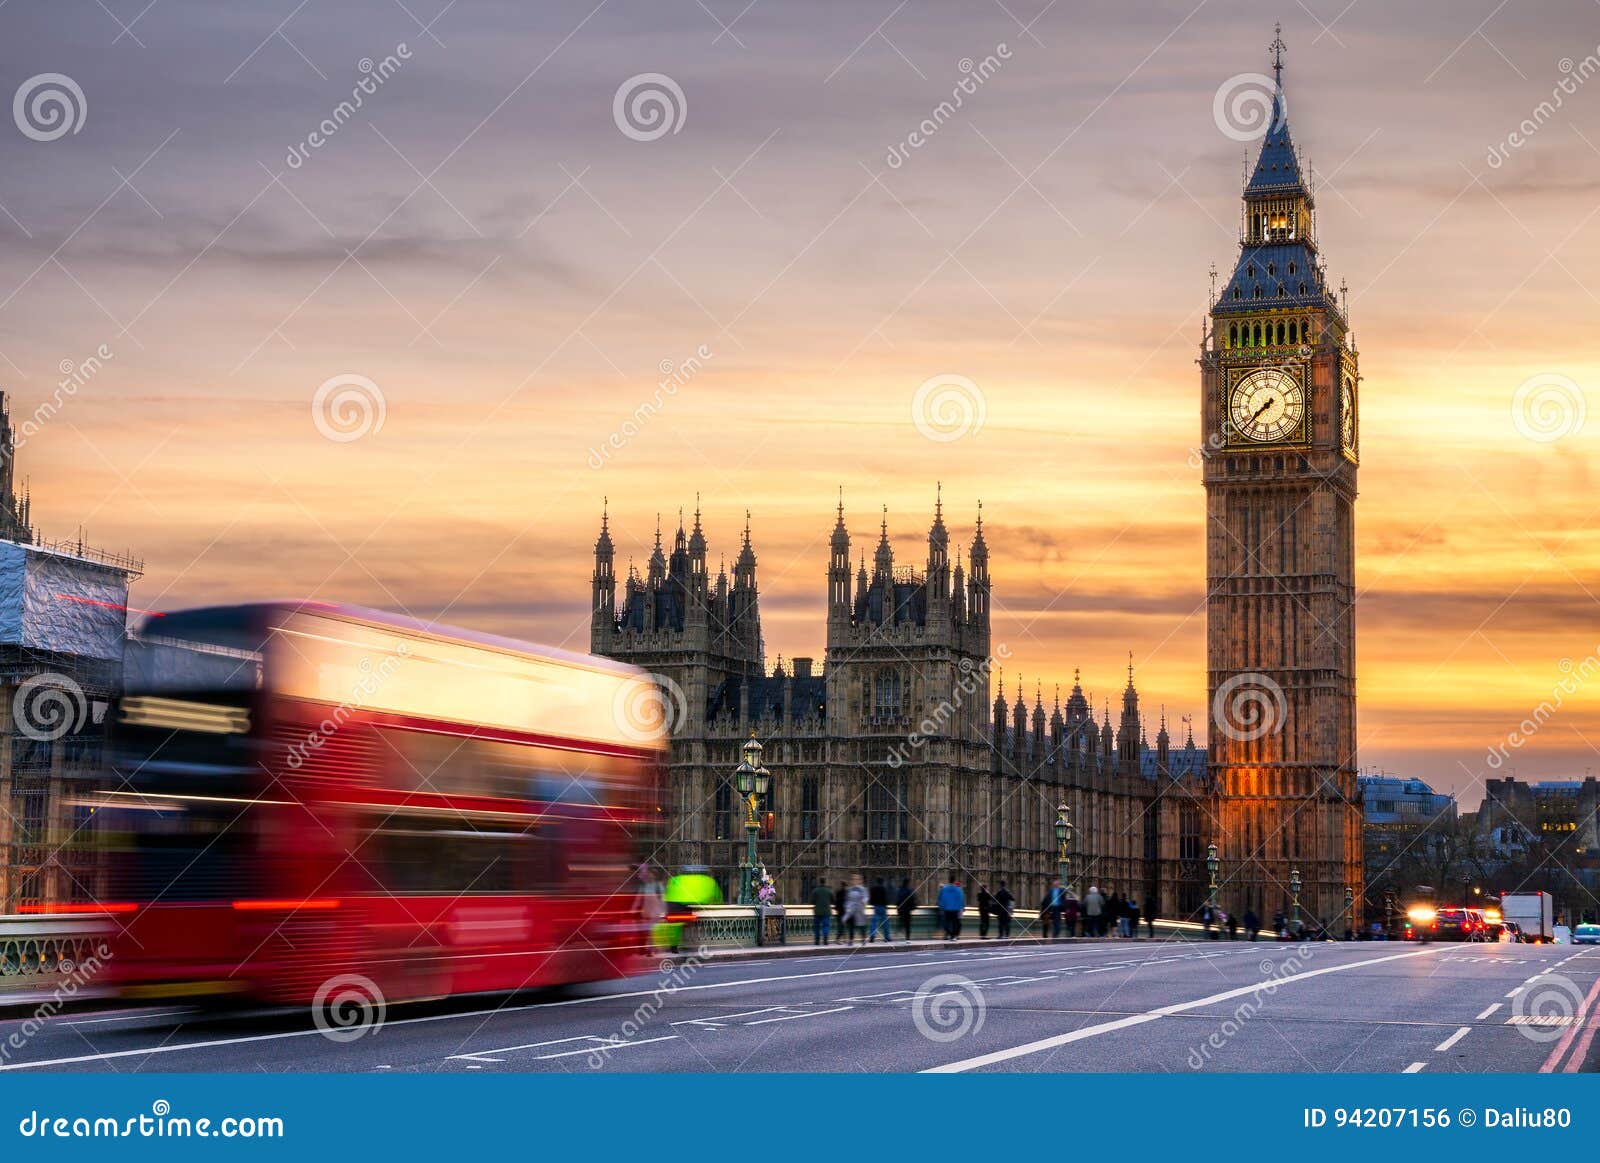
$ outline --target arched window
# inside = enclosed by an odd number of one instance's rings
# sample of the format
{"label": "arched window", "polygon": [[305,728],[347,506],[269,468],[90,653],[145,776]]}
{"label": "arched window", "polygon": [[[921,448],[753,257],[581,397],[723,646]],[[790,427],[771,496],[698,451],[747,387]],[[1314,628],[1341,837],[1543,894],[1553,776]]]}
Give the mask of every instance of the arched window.
{"label": "arched window", "polygon": [[1261,346],[1262,342],[1261,325],[1258,323],[1254,324],[1252,346]]}
{"label": "arched window", "polygon": [[874,715],[880,718],[898,717],[901,713],[902,701],[902,681],[899,672],[893,669],[884,669],[876,677]]}
{"label": "arched window", "polygon": [[1238,329],[1237,324],[1231,324],[1229,330],[1228,344],[1229,348],[1238,346]]}
{"label": "arched window", "polygon": [[1296,321],[1291,321],[1288,326],[1288,340],[1290,344],[1294,344],[1298,343],[1298,325]]}
{"label": "arched window", "polygon": [[1283,344],[1285,340],[1285,330],[1283,322],[1278,322],[1276,329],[1276,340],[1279,345]]}

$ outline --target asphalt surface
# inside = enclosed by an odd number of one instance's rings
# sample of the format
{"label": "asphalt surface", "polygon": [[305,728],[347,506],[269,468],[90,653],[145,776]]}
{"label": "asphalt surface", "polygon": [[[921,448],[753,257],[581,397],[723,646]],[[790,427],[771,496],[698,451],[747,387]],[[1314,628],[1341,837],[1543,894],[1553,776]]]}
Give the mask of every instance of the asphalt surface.
{"label": "asphalt surface", "polygon": [[447,1003],[388,1007],[380,1024],[320,1029],[301,1013],[210,1013],[173,1006],[61,1014],[30,1026],[24,1014],[0,1018],[1,1069],[140,1072],[167,1071],[1008,1071],[1532,1072],[1600,1069],[1600,947],[1502,945],[1108,940],[1086,943],[995,948],[968,940],[953,946],[864,954],[834,950],[770,961],[665,963],[652,975],[549,995],[460,999]]}

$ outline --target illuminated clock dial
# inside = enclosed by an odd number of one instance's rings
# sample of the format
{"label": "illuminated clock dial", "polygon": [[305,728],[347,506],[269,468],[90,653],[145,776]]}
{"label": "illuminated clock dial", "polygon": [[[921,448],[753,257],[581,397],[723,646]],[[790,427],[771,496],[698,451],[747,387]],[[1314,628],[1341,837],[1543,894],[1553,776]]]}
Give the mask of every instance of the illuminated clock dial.
{"label": "illuminated clock dial", "polygon": [[1346,377],[1343,381],[1341,392],[1341,433],[1342,447],[1348,451],[1354,451],[1356,444],[1356,419],[1353,377]]}
{"label": "illuminated clock dial", "polygon": [[1280,442],[1291,437],[1299,430],[1304,414],[1304,394],[1299,381],[1289,371],[1278,368],[1262,368],[1242,377],[1234,387],[1229,400],[1229,415],[1232,430],[1244,439],[1258,443]]}

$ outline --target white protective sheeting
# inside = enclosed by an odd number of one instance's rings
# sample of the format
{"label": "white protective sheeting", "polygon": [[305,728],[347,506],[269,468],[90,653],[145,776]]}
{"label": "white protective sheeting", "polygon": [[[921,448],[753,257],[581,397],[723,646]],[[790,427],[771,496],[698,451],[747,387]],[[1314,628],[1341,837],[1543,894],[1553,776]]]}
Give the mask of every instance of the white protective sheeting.
{"label": "white protective sheeting", "polygon": [[124,571],[94,562],[11,542],[0,542],[0,645],[11,645],[111,661],[121,660],[124,647],[128,577]]}

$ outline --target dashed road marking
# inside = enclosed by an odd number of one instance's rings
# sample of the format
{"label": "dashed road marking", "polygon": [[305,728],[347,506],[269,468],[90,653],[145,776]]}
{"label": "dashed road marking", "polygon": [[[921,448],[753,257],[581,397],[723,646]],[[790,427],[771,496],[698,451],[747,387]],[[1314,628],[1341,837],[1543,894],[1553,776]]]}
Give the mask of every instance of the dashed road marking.
{"label": "dashed road marking", "polygon": [[1462,1026],[1457,1031],[1434,1048],[1434,1052],[1442,1053],[1448,1051],[1471,1031],[1471,1027]]}
{"label": "dashed road marking", "polygon": [[1484,1021],[1501,1008],[1501,1003],[1498,1002],[1491,1005],[1476,1017],[1474,1021]]}
{"label": "dashed road marking", "polygon": [[1426,1066],[1426,1062],[1413,1062],[1403,1070],[1403,1073],[1410,1074],[1421,1072]]}

